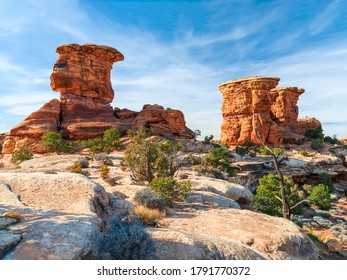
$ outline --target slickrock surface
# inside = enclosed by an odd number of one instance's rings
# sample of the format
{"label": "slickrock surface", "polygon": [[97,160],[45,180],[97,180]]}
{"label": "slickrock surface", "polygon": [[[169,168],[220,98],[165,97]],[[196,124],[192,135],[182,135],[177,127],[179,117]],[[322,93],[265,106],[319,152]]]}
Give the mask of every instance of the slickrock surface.
{"label": "slickrock surface", "polygon": [[156,259],[163,260],[211,260],[215,259],[242,260],[263,260],[268,258],[264,254],[252,248],[237,241],[232,241],[217,237],[213,238],[205,238],[199,235],[184,233],[176,230],[152,228],[148,230],[154,240],[155,240],[157,249],[156,255]]}
{"label": "slickrock surface", "polygon": [[280,79],[276,78],[256,76],[229,81],[220,85],[219,88],[223,95],[222,108],[222,112],[223,120],[221,128],[221,142],[226,144],[237,145],[242,144],[247,141],[253,142],[260,145],[262,141],[277,145],[286,144],[302,144],[306,138],[302,135],[308,128],[317,127],[317,123],[313,124],[305,122],[298,122],[298,109],[297,104],[299,97],[305,89],[294,87],[276,88]]}
{"label": "slickrock surface", "polygon": [[252,212],[247,210],[240,210],[228,208],[229,209],[214,209],[199,211],[193,216],[174,218],[167,218],[166,222],[169,228],[205,238],[221,238],[227,241],[235,241],[237,240],[271,259],[317,259],[317,251],[315,246],[311,239],[307,236],[303,230],[290,221],[282,218],[274,217],[259,213]]}

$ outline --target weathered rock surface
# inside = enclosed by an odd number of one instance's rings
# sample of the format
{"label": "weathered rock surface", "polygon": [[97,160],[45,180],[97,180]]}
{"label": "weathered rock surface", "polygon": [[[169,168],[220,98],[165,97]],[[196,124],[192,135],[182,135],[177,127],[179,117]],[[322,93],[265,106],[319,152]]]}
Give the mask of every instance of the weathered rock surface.
{"label": "weathered rock surface", "polygon": [[211,206],[223,208],[228,208],[241,209],[239,204],[233,200],[224,196],[219,195],[211,192],[201,191],[196,191],[188,194],[185,200],[186,202],[191,203],[197,202],[200,203],[209,203],[213,205]]}
{"label": "weathered rock surface", "polygon": [[199,235],[184,233],[176,230],[151,228],[147,230],[155,241],[157,249],[156,254],[156,259],[163,260],[218,260],[261,260],[266,259],[265,255],[250,247],[239,242],[218,237],[210,238],[203,237]]}
{"label": "weathered rock surface", "polygon": [[62,155],[58,155],[44,156],[31,159],[23,162],[19,165],[23,171],[28,172],[68,172],[71,165],[83,158],[77,154],[64,154]]}
{"label": "weathered rock surface", "polygon": [[8,251],[14,246],[21,240],[21,235],[12,233],[7,231],[0,230],[0,259],[5,255],[7,251]]}
{"label": "weathered rock surface", "polygon": [[82,97],[70,94],[64,94],[61,98],[61,104],[62,112],[60,129],[64,130],[64,138],[74,140],[79,140],[98,137],[103,135],[104,131],[110,128],[115,128],[123,133],[131,127],[124,122],[115,118],[113,114],[113,110],[110,104],[105,101],[87,97]]}
{"label": "weathered rock surface", "polygon": [[300,94],[304,93],[304,89],[295,87],[286,87],[284,88],[275,88],[270,91],[271,98],[272,100],[271,111],[270,113],[272,118],[277,124],[281,124],[286,127],[293,129],[297,128],[298,117],[298,113],[299,113],[297,104]]}
{"label": "weathered rock surface", "polygon": [[246,140],[259,144],[261,143],[257,134],[259,134],[262,141],[266,140],[272,121],[270,117],[270,111],[272,102],[270,94],[270,90],[277,86],[279,78],[274,78],[260,77],[256,76],[227,82],[220,85],[219,88],[223,95],[222,108],[223,124],[222,122],[221,142],[235,145],[244,143]]}
{"label": "weathered rock surface", "polygon": [[53,99],[48,102],[42,107],[38,110],[29,115],[28,117],[11,130],[8,136],[4,138],[3,147],[3,153],[5,154],[10,153],[17,147],[21,145],[32,146],[34,150],[39,152],[43,152],[46,150],[39,143],[43,134],[47,132],[57,132],[60,120],[60,112],[61,114],[60,103],[58,99]]}
{"label": "weathered rock surface", "polygon": [[231,241],[237,240],[271,259],[317,259],[317,249],[312,241],[303,230],[290,221],[285,219],[266,215],[245,210],[229,209],[211,209],[197,212],[194,216],[175,218],[167,218],[165,221],[170,229],[177,230],[187,233],[211,239],[223,237],[224,240]]}
{"label": "weathered rock surface", "polygon": [[124,60],[124,56],[117,50],[111,47],[101,45],[87,44],[83,45],[73,44],[66,44],[58,47],[56,51],[59,55],[58,59],[54,65],[53,71],[51,75],[51,86],[53,90],[61,93],[62,95],[67,94],[71,94],[79,96],[88,97],[105,101],[109,103],[113,101],[114,95],[111,83],[110,74],[113,63]]}
{"label": "weathered rock surface", "polygon": [[45,209],[61,211],[69,213],[94,215],[96,213],[92,212],[90,199],[96,196],[103,207],[108,207],[109,203],[109,199],[103,187],[93,182],[84,176],[83,175],[67,173],[51,174],[37,173],[0,173],[0,180],[9,186],[12,192],[20,196],[20,199],[23,204],[37,209]]}
{"label": "weathered rock surface", "polygon": [[[5,182],[9,187],[4,184],[0,185],[0,213],[11,211],[19,213],[21,218],[19,222],[7,226],[6,230],[18,237],[15,241],[21,240],[18,244],[6,242],[6,249],[0,258],[6,259],[25,260],[47,259],[54,260],[66,260],[87,258],[91,248],[90,242],[94,233],[99,230],[102,218],[109,214],[125,210],[118,207],[128,207],[127,203],[117,203],[116,198],[105,192],[104,188],[81,175],[66,173],[53,174],[33,173],[21,173],[0,173],[1,181]],[[8,251],[10,244],[12,249]]]}
{"label": "weathered rock surface", "polygon": [[189,179],[192,185],[192,190],[197,191],[201,191],[214,193],[231,199],[237,202],[244,204],[252,201],[253,196],[251,192],[245,187],[237,184],[228,182],[224,180],[209,178],[206,177],[190,176]]}
{"label": "weathered rock surface", "polygon": [[254,76],[245,78],[229,81],[220,85],[219,88],[223,95],[222,110],[222,114],[223,120],[221,128],[221,142],[233,145],[239,145],[249,141],[259,144],[266,142],[277,145],[292,144],[302,144],[305,139],[302,131],[305,127],[311,125],[303,122],[298,122],[298,111],[297,102],[299,97],[305,89],[294,87],[276,88],[280,79],[267,77]]}
{"label": "weathered rock surface", "polygon": [[10,231],[16,235],[22,237],[21,241],[16,245],[14,249],[4,256],[3,259],[10,260],[71,260],[84,258],[90,251],[90,240],[93,232],[98,229],[99,219],[94,215],[68,214],[64,212],[54,211],[33,211],[29,214],[24,214],[24,220],[10,227]]}

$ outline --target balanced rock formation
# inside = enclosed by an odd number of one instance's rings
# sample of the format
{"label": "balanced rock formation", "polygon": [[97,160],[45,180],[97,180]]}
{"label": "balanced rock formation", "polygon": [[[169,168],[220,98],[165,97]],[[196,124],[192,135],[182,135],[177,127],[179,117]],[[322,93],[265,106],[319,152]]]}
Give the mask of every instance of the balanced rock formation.
{"label": "balanced rock formation", "polygon": [[68,139],[74,140],[92,138],[102,135],[105,130],[111,127],[116,128],[123,132],[128,128],[116,119],[113,114],[113,110],[110,104],[113,100],[114,96],[114,92],[111,85],[110,73],[114,62],[124,60],[124,56],[116,49],[106,46],[86,44],[86,45],[69,44],[60,46],[56,49],[59,56],[54,66],[51,76],[51,86],[53,90],[61,93],[60,99],[62,112],[60,128],[64,130],[64,136]]}
{"label": "balanced rock formation", "polygon": [[156,135],[177,137],[178,138],[190,139],[194,138],[194,132],[185,126],[185,121],[184,116],[182,112],[178,110],[169,109],[165,109],[161,106],[156,104],[155,105],[145,104],[140,112],[136,112],[125,109],[121,109],[115,108],[114,113],[116,117],[126,122],[130,126],[134,128],[132,129],[137,129],[145,127],[151,129],[152,133]]}
{"label": "balanced rock formation", "polygon": [[30,146],[34,152],[45,152],[44,148],[39,144],[42,135],[47,132],[63,132],[63,137],[68,140],[82,140],[102,136],[106,129],[115,128],[124,134],[129,129],[137,129],[141,127],[149,127],[154,134],[171,136],[190,139],[194,138],[194,133],[186,127],[184,117],[181,111],[175,110],[166,110],[160,105],[145,105],[142,111],[138,113],[126,109],[114,111],[110,104],[115,96],[112,88],[110,74],[113,63],[124,60],[124,56],[116,49],[108,46],[89,44],[82,45],[74,44],[66,44],[58,47],[56,51],[59,55],[50,78],[51,82],[51,89],[60,92],[60,101],[54,98],[37,111],[33,113],[9,132],[5,138],[1,139],[2,147],[2,153],[6,154],[10,153],[20,145]]}
{"label": "balanced rock formation", "polygon": [[305,89],[294,87],[276,88],[280,79],[276,78],[257,76],[234,80],[229,81],[220,85],[219,88],[223,95],[222,110],[223,120],[221,130],[221,142],[234,145],[242,144],[247,141],[250,141],[259,144],[266,142],[273,144],[301,144],[305,139],[304,135],[298,134],[298,129],[300,125],[298,121],[298,111],[297,102],[299,97]]}

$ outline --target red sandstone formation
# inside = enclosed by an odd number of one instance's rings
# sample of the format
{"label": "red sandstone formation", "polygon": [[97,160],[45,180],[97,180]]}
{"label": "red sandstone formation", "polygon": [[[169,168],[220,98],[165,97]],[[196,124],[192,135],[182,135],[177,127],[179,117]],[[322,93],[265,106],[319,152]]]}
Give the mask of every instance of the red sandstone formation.
{"label": "red sandstone formation", "polygon": [[145,105],[142,111],[138,113],[126,109],[120,110],[113,110],[110,104],[115,96],[111,84],[110,73],[113,63],[124,59],[123,55],[117,50],[107,46],[88,44],[83,45],[69,44],[60,46],[56,49],[59,56],[54,66],[51,76],[51,86],[53,90],[60,92],[60,101],[56,99],[50,101],[37,111],[32,114],[10,131],[9,135],[2,139],[3,153],[10,153],[19,145],[30,146],[34,152],[45,152],[39,144],[41,137],[45,132],[54,131],[63,131],[64,139],[75,140],[93,138],[103,135],[105,130],[112,127],[124,133],[129,129],[136,129],[142,127],[149,127],[154,134],[167,135],[183,138],[194,138],[194,133],[186,127],[183,114],[177,110],[166,110],[160,105]]}
{"label": "red sandstone formation", "polygon": [[64,132],[64,137],[68,139],[86,139],[101,136],[106,129],[113,127],[125,132],[129,128],[114,117],[112,108],[109,103],[114,99],[114,93],[111,85],[110,74],[113,62],[124,60],[123,56],[118,50],[106,46],[86,44],[86,45],[69,44],[60,46],[56,49],[59,57],[54,66],[51,76],[51,85],[52,89],[61,93],[61,103],[62,115],[60,127]]}
{"label": "red sandstone formation", "polygon": [[227,82],[219,86],[220,91],[223,93],[222,112],[223,118],[221,138],[221,142],[234,145],[243,143],[246,141],[251,141],[258,144],[261,144],[260,137],[262,141],[266,141],[270,127],[273,122],[269,114],[271,107],[272,101],[269,93],[271,89],[275,88],[278,84],[279,78],[256,77],[250,77],[248,78],[240,79]]}
{"label": "red sandstone formation", "polygon": [[274,78],[254,76],[230,81],[222,84],[219,88],[223,95],[222,109],[223,121],[221,129],[221,142],[233,145],[237,145],[242,144],[246,141],[251,141],[257,144],[264,142],[277,145],[282,144],[301,144],[306,139],[303,135],[307,128],[311,128],[310,125],[316,127],[321,124],[318,121],[314,123],[298,121],[298,111],[297,102],[299,97],[304,91],[304,89],[294,87],[276,88],[280,78]]}
{"label": "red sandstone formation", "polygon": [[60,103],[58,99],[53,99],[38,110],[29,115],[25,120],[20,123],[10,131],[9,135],[4,138],[2,153],[6,154],[11,153],[14,149],[20,145],[30,146],[35,145],[34,150],[40,152],[44,151],[44,148],[40,146],[38,142],[39,142],[43,134],[47,132],[57,132],[60,119],[60,112],[61,114]]}
{"label": "red sandstone formation", "polygon": [[272,102],[270,114],[272,119],[277,123],[292,129],[296,129],[298,122],[298,108],[297,104],[299,97],[304,91],[304,89],[295,87],[287,87],[283,88],[275,88],[270,91]]}
{"label": "red sandstone formation", "polygon": [[297,132],[301,134],[304,134],[307,129],[315,129],[322,125],[321,124],[320,121],[314,118],[305,118],[301,119],[298,119],[298,123]]}
{"label": "red sandstone formation", "polygon": [[96,98],[94,99],[103,100],[109,103],[113,101],[114,95],[110,78],[110,74],[113,63],[124,60],[124,57],[117,49],[106,46],[90,44],[81,45],[75,44],[66,44],[58,47],[56,51],[59,55],[58,59],[55,63],[51,77],[51,86],[53,90],[61,93],[62,97],[66,94],[70,94],[85,97]]}
{"label": "red sandstone formation", "polygon": [[171,110],[173,109],[166,110],[161,106],[156,104],[152,105],[146,104],[140,112],[136,112],[125,109],[115,109],[114,113],[116,117],[126,122],[135,129],[143,128],[145,127],[150,128],[153,134],[157,135],[166,136],[170,136],[180,138],[190,139],[194,138],[194,132],[185,126],[185,122],[183,113],[178,110]]}

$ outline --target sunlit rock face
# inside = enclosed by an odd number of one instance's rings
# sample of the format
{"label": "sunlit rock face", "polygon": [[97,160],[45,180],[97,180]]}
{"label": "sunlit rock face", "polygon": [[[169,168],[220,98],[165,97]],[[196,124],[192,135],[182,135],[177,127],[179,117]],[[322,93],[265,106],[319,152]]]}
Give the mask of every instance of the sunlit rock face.
{"label": "sunlit rock face", "polygon": [[293,87],[277,88],[279,78],[256,76],[250,77],[229,81],[220,85],[219,88],[223,95],[222,108],[222,112],[223,120],[221,128],[221,142],[233,145],[239,145],[249,141],[259,144],[266,142],[277,145],[288,144],[302,144],[306,138],[302,135],[304,126],[303,122],[298,122],[298,109],[297,104],[299,97],[305,90],[301,88]]}

